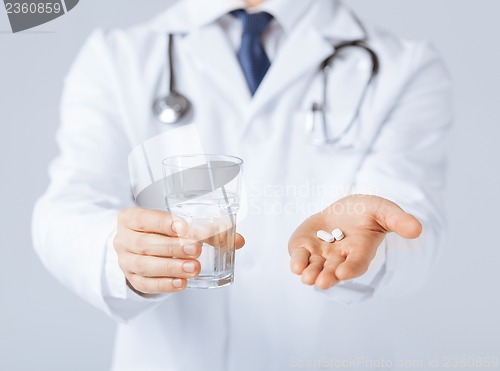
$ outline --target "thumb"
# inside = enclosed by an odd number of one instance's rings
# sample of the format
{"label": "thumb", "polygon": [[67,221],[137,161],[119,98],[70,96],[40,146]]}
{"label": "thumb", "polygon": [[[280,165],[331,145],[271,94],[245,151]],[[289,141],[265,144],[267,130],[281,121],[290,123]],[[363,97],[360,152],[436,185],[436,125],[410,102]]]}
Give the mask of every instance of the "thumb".
{"label": "thumb", "polygon": [[422,226],[418,219],[412,215],[406,212],[396,204],[385,199],[384,201],[377,211],[377,218],[380,225],[388,232],[394,232],[403,238],[412,239],[417,238],[422,232]]}

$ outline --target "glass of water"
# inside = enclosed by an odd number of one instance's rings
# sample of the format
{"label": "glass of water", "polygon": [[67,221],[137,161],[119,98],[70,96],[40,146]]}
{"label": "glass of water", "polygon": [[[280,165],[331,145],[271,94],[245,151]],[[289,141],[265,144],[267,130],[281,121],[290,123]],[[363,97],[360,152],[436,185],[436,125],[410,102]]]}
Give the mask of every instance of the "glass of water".
{"label": "glass of water", "polygon": [[201,271],[198,277],[188,280],[187,288],[214,288],[230,285],[234,279],[234,265],[236,226],[236,218],[240,203],[241,169],[243,161],[236,157],[224,155],[206,155],[182,155],[170,157],[163,160],[165,199],[167,210],[171,213],[185,220],[189,226],[189,234],[187,238],[203,242],[201,255],[198,259],[201,265]]}

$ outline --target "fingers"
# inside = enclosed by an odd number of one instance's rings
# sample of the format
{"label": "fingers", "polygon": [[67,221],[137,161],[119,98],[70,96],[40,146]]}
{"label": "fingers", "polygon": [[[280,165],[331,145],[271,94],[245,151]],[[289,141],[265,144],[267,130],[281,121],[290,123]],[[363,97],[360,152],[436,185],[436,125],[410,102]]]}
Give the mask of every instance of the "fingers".
{"label": "fingers", "polygon": [[175,292],[180,291],[186,288],[187,284],[187,279],[165,277],[159,278],[152,278],[140,276],[141,275],[132,274],[128,276],[128,279],[133,288],[138,291],[145,294],[153,294]]}
{"label": "fingers", "polygon": [[[203,241],[209,243],[215,238],[218,242],[226,244],[226,242],[231,245],[235,242],[237,248],[241,248],[244,244],[244,238],[240,235],[234,236],[234,227],[230,218],[221,218],[215,222],[210,220],[196,220],[189,224],[184,220],[172,214],[156,210],[152,210],[137,208],[124,209],[119,215],[118,220],[118,225],[119,229],[127,229],[139,232],[169,236],[182,238],[181,244],[186,244],[192,241]],[[233,238],[235,241],[228,241]]]}
{"label": "fingers", "polygon": [[303,247],[298,247],[293,249],[291,253],[291,258],[290,265],[292,272],[298,275],[301,275],[306,267],[309,265],[309,259],[311,255],[307,249]]}
{"label": "fingers", "polygon": [[407,213],[396,204],[386,199],[381,199],[381,204],[378,208],[377,213],[377,218],[380,225],[388,232],[394,232],[401,236],[401,237],[411,239],[416,238],[422,233],[422,224],[412,215]]}
{"label": "fingers", "polygon": [[[326,258],[321,252],[321,247],[316,245],[313,241],[304,240],[299,244],[294,246],[290,244],[289,249],[291,258],[290,265],[292,272],[301,276],[302,283],[309,285],[317,284],[315,285],[322,289],[325,289],[335,284],[338,280],[335,275],[335,269],[343,260],[342,253],[338,250],[330,250],[333,252]],[[328,246],[327,249],[333,248]]]}
{"label": "fingers", "polygon": [[375,255],[377,247],[371,248],[369,241],[362,241],[355,244],[351,244],[348,248],[348,252],[345,261],[339,264],[334,273],[338,280],[349,280],[360,276],[366,272]]}
{"label": "fingers", "polygon": [[147,256],[132,254],[128,254],[121,259],[120,264],[121,269],[129,273],[145,277],[165,277],[188,278],[195,278],[200,272],[200,264],[197,260],[189,259],[159,258],[160,257]]}
{"label": "fingers", "polygon": [[132,230],[124,229],[115,237],[115,245],[126,251],[136,254],[162,257],[195,258],[201,255],[202,243],[195,241],[185,240],[175,237],[170,237],[158,234],[138,232]]}
{"label": "fingers", "polygon": [[318,276],[321,272],[323,268],[325,262],[325,258],[320,255],[312,255],[309,259],[309,264],[302,273],[301,282],[307,285],[312,285],[315,283]]}
{"label": "fingers", "polygon": [[197,220],[193,223],[189,224],[184,220],[174,215],[161,211],[132,208],[124,210],[119,214],[117,233],[113,241],[115,249],[118,255],[118,262],[130,285],[139,292],[147,294],[153,294],[165,292],[174,292],[182,290],[187,287],[187,280],[197,277],[201,270],[200,262],[195,259],[201,255],[203,242],[211,243],[215,246],[227,245],[231,247],[240,248],[246,243],[242,235],[236,234],[233,220],[229,218],[219,220],[215,223],[211,220]]}
{"label": "fingers", "polygon": [[344,260],[343,256],[339,254],[333,254],[327,258],[324,264],[323,269],[319,274],[314,284],[319,288],[325,290],[329,288],[339,282],[339,278],[336,275],[336,269]]}
{"label": "fingers", "polygon": [[118,218],[118,224],[139,232],[148,232],[161,234],[169,236],[183,236],[187,230],[186,222],[180,218],[178,218],[169,213],[156,210],[143,209],[139,208],[132,208],[121,211]]}
{"label": "fingers", "polygon": [[238,249],[242,248],[245,244],[245,240],[243,236],[237,233],[235,239],[235,248]]}

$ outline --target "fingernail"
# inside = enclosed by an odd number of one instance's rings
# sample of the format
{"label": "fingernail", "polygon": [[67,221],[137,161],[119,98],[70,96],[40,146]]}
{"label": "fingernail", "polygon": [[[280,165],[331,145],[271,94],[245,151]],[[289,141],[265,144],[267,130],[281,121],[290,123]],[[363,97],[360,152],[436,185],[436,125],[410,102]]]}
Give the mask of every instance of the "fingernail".
{"label": "fingernail", "polygon": [[196,255],[197,251],[197,246],[194,244],[185,244],[183,248],[184,252],[186,255],[190,255],[192,256]]}
{"label": "fingernail", "polygon": [[181,288],[183,284],[183,281],[180,279],[174,279],[172,282],[172,286],[177,288]]}
{"label": "fingernail", "polygon": [[179,221],[173,221],[171,225],[172,230],[176,233],[180,233],[183,227],[183,223]]}
{"label": "fingernail", "polygon": [[195,271],[196,267],[195,263],[193,262],[188,262],[183,264],[183,268],[184,272],[189,273],[193,273]]}

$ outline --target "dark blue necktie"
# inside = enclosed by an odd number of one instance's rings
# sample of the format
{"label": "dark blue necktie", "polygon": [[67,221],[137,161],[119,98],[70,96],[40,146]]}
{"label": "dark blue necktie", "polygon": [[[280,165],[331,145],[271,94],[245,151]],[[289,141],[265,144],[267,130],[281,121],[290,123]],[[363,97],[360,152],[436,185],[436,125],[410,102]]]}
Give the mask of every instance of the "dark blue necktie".
{"label": "dark blue necktie", "polygon": [[241,44],[238,54],[238,58],[249,88],[253,96],[270,66],[270,62],[264,50],[260,39],[263,31],[269,23],[273,17],[270,14],[263,12],[249,14],[244,10],[236,10],[231,13],[242,21],[243,29]]}

